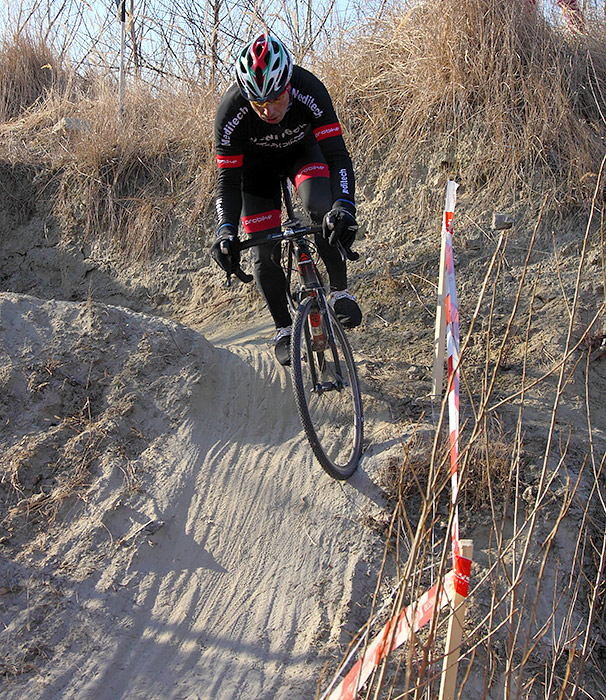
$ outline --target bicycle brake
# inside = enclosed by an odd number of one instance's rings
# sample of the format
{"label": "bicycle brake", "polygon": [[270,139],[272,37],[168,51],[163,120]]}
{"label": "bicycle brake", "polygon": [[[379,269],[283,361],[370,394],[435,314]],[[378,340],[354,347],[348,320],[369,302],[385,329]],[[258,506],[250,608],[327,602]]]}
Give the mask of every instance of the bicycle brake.
{"label": "bicycle brake", "polygon": [[[238,279],[244,283],[249,283],[253,281],[254,277],[246,272],[238,265],[233,271],[233,273]],[[231,273],[227,273],[227,287],[231,286]]]}
{"label": "bicycle brake", "polygon": [[344,261],[346,258],[351,261],[355,261],[359,259],[360,256],[358,252],[354,251],[350,248],[345,248],[340,241],[336,244]]}

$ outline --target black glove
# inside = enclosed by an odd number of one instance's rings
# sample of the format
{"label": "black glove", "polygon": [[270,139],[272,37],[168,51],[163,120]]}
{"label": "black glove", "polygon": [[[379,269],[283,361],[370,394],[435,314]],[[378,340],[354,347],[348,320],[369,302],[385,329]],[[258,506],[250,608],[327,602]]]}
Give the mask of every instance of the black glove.
{"label": "black glove", "polygon": [[238,267],[240,262],[240,253],[239,240],[235,231],[232,226],[225,226],[220,231],[212,245],[210,251],[211,256],[222,269],[229,274],[233,274]]}
{"label": "black glove", "polygon": [[323,223],[323,235],[331,245],[336,245],[339,241],[345,249],[349,249],[354,243],[358,226],[355,216],[355,207],[352,202],[338,201],[333,204],[333,208],[324,216]]}

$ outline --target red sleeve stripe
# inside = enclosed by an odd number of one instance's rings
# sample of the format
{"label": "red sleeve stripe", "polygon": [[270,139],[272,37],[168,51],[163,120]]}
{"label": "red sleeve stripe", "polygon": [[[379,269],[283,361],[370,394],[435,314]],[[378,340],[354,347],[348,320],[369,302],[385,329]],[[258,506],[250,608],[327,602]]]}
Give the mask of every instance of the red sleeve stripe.
{"label": "red sleeve stripe", "polygon": [[275,228],[279,228],[281,224],[281,214],[280,210],[269,210],[269,211],[243,216],[241,219],[245,231],[250,234],[262,231],[268,231]]}
{"label": "red sleeve stripe", "polygon": [[320,141],[326,138],[342,135],[341,125],[337,122],[332,124],[322,126],[314,129],[314,133],[317,141]]}
{"label": "red sleeve stripe", "polygon": [[322,177],[329,178],[330,175],[328,167],[326,163],[317,163],[309,163],[299,170],[295,177],[295,186],[298,190],[300,183],[310,178],[317,177]]}
{"label": "red sleeve stripe", "polygon": [[243,163],[243,154],[240,154],[231,156],[219,155],[217,153],[217,162],[219,168],[234,168],[241,167]]}

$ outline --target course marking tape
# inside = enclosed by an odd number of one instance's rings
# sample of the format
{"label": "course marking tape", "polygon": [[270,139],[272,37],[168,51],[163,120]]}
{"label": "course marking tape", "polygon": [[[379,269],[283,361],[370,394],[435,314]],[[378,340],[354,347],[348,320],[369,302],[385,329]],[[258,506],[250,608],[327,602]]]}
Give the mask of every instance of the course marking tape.
{"label": "course marking tape", "polygon": [[[399,615],[388,621],[366,650],[364,656],[358,660],[345,677],[329,696],[329,700],[354,700],[358,691],[368,679],[374,669],[387,655],[410,639],[412,635],[430,621],[437,610],[441,610],[453,600],[455,589],[455,576],[454,571],[449,571],[444,578],[443,585],[438,582],[415,602],[406,607]],[[392,644],[388,646],[391,638]]]}
{"label": "course marking tape", "polygon": [[442,244],[445,248],[446,272],[446,296],[445,300],[447,329],[447,350],[449,389],[448,402],[449,416],[451,482],[451,502],[454,509],[452,537],[452,570],[447,573],[442,581],[438,581],[415,602],[409,605],[397,616],[388,621],[367,648],[362,658],[357,661],[347,674],[328,696],[328,700],[355,700],[359,690],[366,682],[374,670],[387,655],[409,640],[419,630],[432,619],[435,614],[453,601],[455,592],[467,598],[470,576],[471,560],[460,555],[458,500],[459,483],[458,477],[459,401],[459,313],[456,291],[452,240],[453,220],[458,184],[450,179],[448,183],[442,229]]}
{"label": "course marking tape", "polygon": [[448,394],[451,474],[451,502],[454,509],[452,536],[452,548],[453,570],[457,571],[457,558],[460,553],[459,532],[458,495],[459,488],[458,473],[459,404],[459,313],[456,289],[452,237],[453,229],[453,220],[458,184],[450,179],[447,186],[446,201],[443,221],[442,238],[445,249],[446,275],[447,280],[445,301],[447,329],[447,355],[449,396]]}

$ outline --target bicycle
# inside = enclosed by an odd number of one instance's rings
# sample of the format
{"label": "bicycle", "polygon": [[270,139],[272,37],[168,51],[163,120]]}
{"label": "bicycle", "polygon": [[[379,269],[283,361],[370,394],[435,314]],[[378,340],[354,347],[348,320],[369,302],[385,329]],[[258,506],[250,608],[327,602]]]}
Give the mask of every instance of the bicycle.
{"label": "bicycle", "polygon": [[[295,215],[287,179],[281,181],[283,198],[288,217],[282,224],[280,232],[240,242],[241,251],[268,242],[280,243],[281,251],[280,260],[286,274],[288,303],[293,319],[291,342],[291,371],[296,405],[301,422],[315,457],[330,476],[339,480],[348,479],[356,470],[362,453],[363,441],[363,415],[361,395],[353,353],[344,330],[327,298],[322,279],[313,258],[314,243],[309,237],[321,232],[322,226],[304,226]],[[254,278],[239,267],[233,272],[242,282],[250,282]],[[346,251],[341,247],[341,253],[354,261],[359,256],[352,251]]]}

